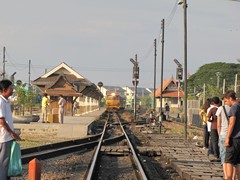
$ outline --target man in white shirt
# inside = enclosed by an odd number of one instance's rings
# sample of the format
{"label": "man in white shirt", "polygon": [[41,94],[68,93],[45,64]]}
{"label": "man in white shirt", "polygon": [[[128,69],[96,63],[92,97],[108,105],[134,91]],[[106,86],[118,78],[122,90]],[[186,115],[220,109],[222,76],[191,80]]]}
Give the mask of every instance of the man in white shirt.
{"label": "man in white shirt", "polygon": [[59,116],[58,114],[59,118],[59,123],[62,124],[63,124],[64,112],[64,107],[66,103],[66,101],[63,97],[63,95],[60,95],[60,98],[58,102],[59,108]]}
{"label": "man in white shirt", "polygon": [[15,140],[21,140],[21,139],[14,131],[12,113],[10,103],[11,102],[7,99],[12,95],[13,91],[13,85],[11,81],[9,80],[4,80],[0,81],[0,93],[1,91],[0,100],[0,180],[4,180],[8,179],[7,175],[9,163],[9,159],[11,150],[12,141]]}

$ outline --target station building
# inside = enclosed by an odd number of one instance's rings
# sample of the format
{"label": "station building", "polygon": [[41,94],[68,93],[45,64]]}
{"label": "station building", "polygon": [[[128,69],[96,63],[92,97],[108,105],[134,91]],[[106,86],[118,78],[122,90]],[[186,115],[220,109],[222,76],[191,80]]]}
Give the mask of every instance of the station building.
{"label": "station building", "polygon": [[41,94],[47,93],[51,101],[50,105],[50,114],[57,114],[58,105],[58,101],[59,95],[63,95],[67,102],[65,109],[65,115],[73,115],[73,104],[76,100],[80,106],[77,110],[76,115],[80,115],[99,109],[99,101],[103,96],[103,95],[96,85],[81,75],[72,68],[64,62],[59,65],[46,73],[32,82],[33,85],[38,88]]}
{"label": "station building", "polygon": [[[163,82],[163,86],[161,89],[161,85],[155,92],[156,102],[156,110],[160,111],[161,98],[162,96],[162,110],[164,110],[164,107],[167,102],[170,107],[170,113],[178,114],[179,109],[177,109],[182,107],[182,99],[184,96],[184,94],[181,88],[178,89],[178,85],[176,81],[172,76],[171,78]],[[162,93],[161,91],[162,88]],[[178,100],[179,97],[179,102]]]}

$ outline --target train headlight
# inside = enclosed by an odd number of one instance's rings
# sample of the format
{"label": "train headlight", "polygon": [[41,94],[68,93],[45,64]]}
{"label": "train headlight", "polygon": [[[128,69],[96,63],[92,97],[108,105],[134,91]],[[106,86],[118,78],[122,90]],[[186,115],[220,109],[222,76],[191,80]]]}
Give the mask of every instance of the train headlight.
{"label": "train headlight", "polygon": [[112,96],[115,96],[115,93],[111,93]]}

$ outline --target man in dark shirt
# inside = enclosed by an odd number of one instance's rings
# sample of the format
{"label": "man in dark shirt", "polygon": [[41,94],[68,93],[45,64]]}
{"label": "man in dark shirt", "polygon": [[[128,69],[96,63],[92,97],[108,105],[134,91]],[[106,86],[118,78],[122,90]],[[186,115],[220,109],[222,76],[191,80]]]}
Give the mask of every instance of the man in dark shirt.
{"label": "man in dark shirt", "polygon": [[236,93],[232,90],[228,90],[224,95],[224,101],[227,103],[231,106],[229,114],[230,118],[229,119],[229,125],[227,134],[225,142],[226,150],[225,162],[226,164],[226,172],[227,178],[228,180],[232,180],[233,172],[233,166],[237,167],[236,168],[238,179],[240,179],[240,130],[240,107],[239,103],[236,99]]}
{"label": "man in dark shirt", "polygon": [[216,114],[217,108],[218,108],[220,103],[220,99],[217,97],[213,97],[211,100],[211,105],[212,103],[214,107],[211,108],[207,115],[207,118],[210,123],[211,121],[211,125],[210,140],[210,145],[212,149],[212,153],[214,154],[209,154],[209,159],[212,160],[217,160],[219,157],[219,153],[218,140],[219,138],[217,128],[217,118]]}

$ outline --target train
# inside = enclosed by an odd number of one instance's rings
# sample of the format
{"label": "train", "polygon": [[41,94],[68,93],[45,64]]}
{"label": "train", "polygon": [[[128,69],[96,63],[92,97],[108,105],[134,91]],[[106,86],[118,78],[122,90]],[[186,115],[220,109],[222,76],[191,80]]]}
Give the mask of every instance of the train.
{"label": "train", "polygon": [[124,109],[126,104],[126,98],[120,95],[119,93],[115,92],[107,92],[106,97],[106,101],[105,106],[107,111],[118,111]]}

